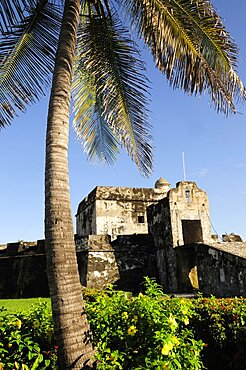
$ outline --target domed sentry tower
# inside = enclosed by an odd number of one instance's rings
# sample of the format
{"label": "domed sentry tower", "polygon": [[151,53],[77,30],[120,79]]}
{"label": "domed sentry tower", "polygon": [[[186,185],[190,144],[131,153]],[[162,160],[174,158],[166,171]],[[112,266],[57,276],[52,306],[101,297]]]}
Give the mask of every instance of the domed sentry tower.
{"label": "domed sentry tower", "polygon": [[161,177],[156,181],[155,185],[155,189],[160,189],[165,192],[168,192],[169,188],[170,190],[170,185],[168,181],[165,179]]}

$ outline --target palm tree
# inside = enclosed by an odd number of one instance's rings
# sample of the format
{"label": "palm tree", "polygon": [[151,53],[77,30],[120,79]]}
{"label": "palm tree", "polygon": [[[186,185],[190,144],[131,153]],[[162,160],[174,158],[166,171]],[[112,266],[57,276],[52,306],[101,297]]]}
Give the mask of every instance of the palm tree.
{"label": "palm tree", "polygon": [[151,142],[146,110],[148,85],[139,53],[127,30],[122,24],[120,16],[127,15],[131,26],[150,49],[157,67],[164,74],[172,86],[193,94],[208,92],[217,111],[227,113],[236,111],[234,100],[245,98],[245,89],[236,72],[238,49],[225,29],[221,20],[208,0],[82,0],[0,0],[0,27],[1,31],[0,60],[0,128],[9,125],[17,112],[25,110],[26,106],[39,98],[50,84],[50,79],[53,75],[48,115],[46,146],[45,193],[45,228],[47,267],[55,328],[59,349],[59,369],[93,368],[93,350],[90,333],[82,298],[76,260],[69,192],[68,165],[67,161],[71,87],[75,112],[74,127],[90,159],[111,162],[117,157],[119,144],[124,146],[142,173],[149,175],[152,163]]}

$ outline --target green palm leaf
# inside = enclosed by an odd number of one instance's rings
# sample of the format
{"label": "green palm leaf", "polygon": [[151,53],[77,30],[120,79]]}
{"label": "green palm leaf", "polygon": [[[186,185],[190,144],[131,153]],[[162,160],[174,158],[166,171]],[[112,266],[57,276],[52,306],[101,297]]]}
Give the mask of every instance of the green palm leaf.
{"label": "green palm leaf", "polygon": [[17,25],[20,21],[24,19],[30,9],[37,5],[37,1],[33,0],[1,0],[0,5],[0,32],[2,33],[9,32],[11,28],[13,25]]}
{"label": "green palm leaf", "polygon": [[53,69],[55,55],[61,21],[60,9],[53,5],[48,4],[47,1],[42,0],[34,9],[29,9],[30,13],[17,25],[12,27],[10,31],[3,34],[1,38],[0,53],[0,127],[9,123],[12,117],[16,114],[16,110],[24,110],[27,104],[36,100],[43,94],[47,86],[50,82],[51,73]]}
{"label": "green palm leaf", "polygon": [[225,112],[231,111],[235,112],[234,98],[245,98],[245,89],[240,79],[235,72],[238,51],[236,46],[225,29],[220,18],[216,13],[209,0],[198,0],[194,1],[186,0],[125,0],[124,5],[131,16],[132,22],[151,50],[157,66],[167,77],[171,86],[180,88],[191,94],[201,93],[207,90],[217,110]]}
{"label": "green palm leaf", "polygon": [[104,117],[101,111],[102,106],[102,102],[99,101],[99,97],[96,93],[94,82],[91,81],[90,77],[80,70],[76,70],[75,75],[78,77],[74,80],[73,89],[73,93],[76,99],[74,108],[76,113],[76,118],[73,123],[77,138],[84,143],[84,150],[87,154],[90,161],[111,164],[117,159],[119,142],[115,134],[108,121],[104,119]]}
{"label": "green palm leaf", "polygon": [[[91,115],[87,111],[96,112],[98,119],[110,128],[110,134],[118,138],[121,143],[138,166],[142,173],[149,174],[151,170],[152,157],[151,138],[147,121],[147,113],[146,109],[147,101],[146,95],[147,89],[147,80],[144,74],[145,68],[133,43],[117,17],[113,15],[98,14],[98,10],[89,8],[89,12],[82,17],[78,40],[78,62],[76,70],[84,71],[93,86],[93,99],[87,99],[87,103],[81,107],[81,98],[85,92],[83,79],[76,80],[76,90],[74,94],[74,99],[76,103],[75,125],[80,133],[84,133],[83,125],[89,128]],[[95,140],[86,143],[87,150],[101,158],[100,146],[93,150],[88,148],[94,144]],[[108,135],[108,130],[104,130],[104,134]],[[102,131],[97,131],[101,138]],[[96,121],[92,120],[93,126]],[[86,135],[82,138],[86,140]],[[100,102],[100,111],[98,108]]]}

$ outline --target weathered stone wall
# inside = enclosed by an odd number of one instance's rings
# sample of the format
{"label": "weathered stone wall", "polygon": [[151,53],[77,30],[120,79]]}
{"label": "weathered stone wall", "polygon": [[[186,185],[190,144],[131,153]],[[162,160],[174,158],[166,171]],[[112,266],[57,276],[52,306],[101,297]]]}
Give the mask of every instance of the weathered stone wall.
{"label": "weathered stone wall", "polygon": [[[77,252],[77,259],[81,282],[84,286],[102,289],[106,287],[109,283],[113,284],[119,289],[135,292],[140,291],[145,276],[155,277],[157,274],[155,250],[153,246],[153,240],[147,235],[139,235],[121,236],[111,243],[110,236],[102,235],[91,235],[76,238]],[[11,243],[0,253],[0,298],[12,298],[49,296],[46,272],[46,262],[44,241],[38,241],[36,245],[25,243]]]}
{"label": "weathered stone wall", "polygon": [[197,279],[198,289],[206,295],[212,294],[218,297],[235,296],[242,296],[246,297],[246,243],[214,243],[209,245],[201,244],[197,244],[176,248],[179,269],[178,272],[179,290],[188,292],[195,288],[195,283]]}
{"label": "weathered stone wall", "polygon": [[[159,179],[156,183],[156,189],[109,187],[96,187],[79,205],[76,217],[77,221],[77,229],[76,240],[78,265],[82,284],[89,287],[104,288],[111,282],[119,288],[135,292],[140,291],[144,276],[156,277],[166,292],[189,291],[200,289],[206,294],[214,294],[218,296],[239,295],[245,295],[245,282],[246,247],[245,243],[215,243],[215,238],[211,236],[208,199],[207,194],[196,186],[194,182],[184,181],[177,183],[176,188],[168,191],[169,185],[165,179]],[[45,269],[44,240],[37,243],[13,243],[0,247],[0,297],[13,297],[47,295],[48,289]],[[184,243],[190,245],[181,247]]]}
{"label": "weathered stone wall", "polygon": [[[208,199],[206,192],[197,187],[196,183],[187,181],[183,181],[176,184],[176,188],[172,189],[168,192],[168,196],[171,219],[173,243],[174,247],[194,242],[202,242],[207,243],[211,242],[211,236]],[[187,237],[189,240],[184,241]]]}
{"label": "weathered stone wall", "polygon": [[176,255],[173,246],[172,232],[171,221],[168,198],[163,198],[165,199],[159,201],[159,202],[148,207],[148,217],[149,233],[153,238],[157,256],[157,264],[158,278],[163,287],[165,292],[173,292],[177,291],[177,268]]}
{"label": "weathered stone wall", "polygon": [[41,243],[25,243],[19,242],[17,243],[8,243],[6,249],[1,251],[0,258],[0,298],[17,298],[24,297],[22,298],[35,297],[46,297],[49,295],[46,271],[46,259],[45,255],[41,249]]}
{"label": "weathered stone wall", "polygon": [[96,208],[97,208],[97,234],[107,234],[112,236],[112,239],[116,239],[118,235],[127,235],[135,233],[143,234],[148,232],[147,220],[146,213],[146,208],[149,203],[142,201],[133,200],[128,202],[127,200],[118,201],[108,200],[98,200]]}
{"label": "weathered stone wall", "polygon": [[197,242],[211,242],[208,198],[206,193],[198,188],[194,182],[183,181],[178,183],[174,189],[169,190],[166,197],[157,203],[148,207],[148,215],[149,233],[153,236],[155,245],[157,249],[157,263],[159,274],[159,278],[165,290],[174,292],[178,290],[178,277],[177,262],[175,248],[180,245]]}
{"label": "weathered stone wall", "polygon": [[82,200],[78,207],[77,213],[76,216],[76,233],[79,235],[91,235],[96,234],[96,198],[97,188],[95,188],[87,197]]}
{"label": "weathered stone wall", "polygon": [[120,236],[110,244],[110,237],[102,235],[91,235],[84,238],[77,237],[77,257],[81,280],[82,285],[95,288],[102,289],[106,287],[109,283],[113,283],[118,289],[127,290],[134,292],[139,291],[144,280],[144,276],[156,276],[156,257],[155,250],[153,246],[153,241],[148,235],[140,235]]}
{"label": "weathered stone wall", "polygon": [[118,237],[112,244],[115,251],[115,255],[120,274],[120,279],[116,284],[119,289],[128,290],[134,292],[139,292],[142,288],[145,276],[154,277],[158,280],[157,270],[156,251],[152,237],[142,234],[136,235],[123,235]]}
{"label": "weathered stone wall", "polygon": [[115,257],[114,252],[110,243],[110,237],[103,235],[90,235],[83,237],[77,237],[76,241],[77,251],[77,259],[80,276],[81,284],[90,288],[94,288],[101,289],[105,288],[108,284],[118,280],[119,278],[119,273],[118,268]]}
{"label": "weathered stone wall", "polygon": [[114,187],[97,187],[80,203],[76,216],[77,227],[76,231],[78,235],[88,235],[92,234],[101,235],[110,235],[112,239],[116,239],[118,235],[128,235],[136,233],[141,234],[148,234],[147,213],[147,206],[163,198],[166,194],[166,190],[157,189]]}
{"label": "weathered stone wall", "polygon": [[[195,290],[200,290],[206,295],[212,294],[219,297],[226,296],[246,296],[246,243],[214,243],[207,245],[201,243],[173,248],[167,246],[156,248],[153,239],[148,235],[140,235],[120,236],[111,243],[109,236],[97,235],[77,239],[77,257],[82,285],[97,288],[104,288],[110,283],[116,284],[116,288],[136,292],[140,291],[144,276],[156,277],[166,292],[191,292]],[[0,254],[0,298],[11,298],[48,296],[48,287],[46,273],[46,261],[44,251],[44,241],[38,241],[37,245],[24,246],[19,243],[11,243]]]}

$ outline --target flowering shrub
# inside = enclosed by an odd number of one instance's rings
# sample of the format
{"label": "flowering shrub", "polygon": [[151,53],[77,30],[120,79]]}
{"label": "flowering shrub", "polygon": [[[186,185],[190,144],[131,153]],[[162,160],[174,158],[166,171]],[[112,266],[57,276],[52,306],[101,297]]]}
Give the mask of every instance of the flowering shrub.
{"label": "flowering shrub", "polygon": [[216,299],[215,297],[207,298],[200,297],[198,300],[194,300],[193,302],[196,314],[191,321],[191,328],[197,338],[201,339],[206,343],[204,349],[202,358],[205,365],[209,370],[215,370],[219,369],[228,370],[245,370],[246,338],[246,299],[242,298],[232,298]]}
{"label": "flowering shrub", "polygon": [[56,365],[56,350],[54,343],[52,318],[50,308],[47,307],[47,303],[44,302],[32,307],[28,313],[6,314],[3,308],[1,309],[0,322],[0,370],[10,370],[19,369],[23,370],[48,369],[55,369]]}
{"label": "flowering shrub", "polygon": [[191,301],[182,299],[173,299],[164,296],[162,291],[158,285],[146,277],[146,295],[140,294],[136,297],[121,291],[114,292],[111,286],[105,291],[95,295],[93,300],[91,295],[86,306],[97,349],[98,369],[133,369],[137,370],[144,369],[190,369],[194,370],[203,368],[200,353],[203,347],[202,341],[194,339],[192,332],[186,328],[194,312]]}
{"label": "flowering shrub", "polygon": [[[240,298],[231,298],[221,299],[201,297],[195,300],[175,298],[170,298],[164,295],[160,287],[153,280],[146,278],[146,285],[145,294],[140,293],[136,298],[129,293],[118,291],[114,291],[111,285],[106,291],[84,290],[84,295],[88,317],[93,331],[95,344],[97,348],[98,370],[105,370],[109,369],[138,370],[149,369],[164,370],[184,369],[197,370],[204,368],[210,370],[245,370],[246,336],[246,299]],[[0,311],[0,370],[31,370],[56,369],[56,355],[57,349],[54,342],[52,321],[50,309],[46,303],[41,303],[31,309],[28,313],[8,314]]]}

